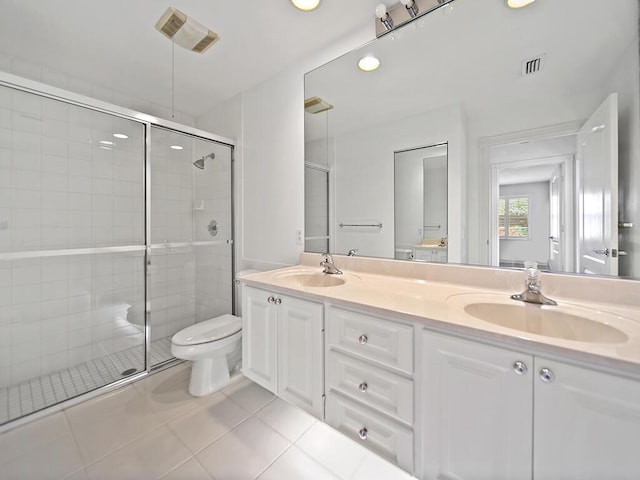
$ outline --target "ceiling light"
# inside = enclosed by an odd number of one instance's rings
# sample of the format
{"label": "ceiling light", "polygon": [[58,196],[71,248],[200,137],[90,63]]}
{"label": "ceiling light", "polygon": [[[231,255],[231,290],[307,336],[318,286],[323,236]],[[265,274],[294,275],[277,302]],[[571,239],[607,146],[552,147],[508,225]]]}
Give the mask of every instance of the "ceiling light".
{"label": "ceiling light", "polygon": [[380,65],[380,60],[374,56],[368,55],[358,60],[358,67],[363,71],[368,72],[376,70]]}
{"label": "ceiling light", "polygon": [[103,140],[102,139],[99,143],[103,145],[114,145],[114,142]]}
{"label": "ceiling light", "polygon": [[534,2],[536,0],[506,0],[507,7],[514,8],[514,9],[524,7]]}
{"label": "ceiling light", "polygon": [[127,139],[128,137],[127,135],[120,133],[117,133],[113,134],[113,137],[120,139]]}
{"label": "ceiling light", "polygon": [[291,0],[293,5],[297,8],[304,11],[309,11],[313,10],[319,6],[320,0]]}
{"label": "ceiling light", "polygon": [[171,145],[170,148],[176,150],[183,150],[183,147],[179,145]]}

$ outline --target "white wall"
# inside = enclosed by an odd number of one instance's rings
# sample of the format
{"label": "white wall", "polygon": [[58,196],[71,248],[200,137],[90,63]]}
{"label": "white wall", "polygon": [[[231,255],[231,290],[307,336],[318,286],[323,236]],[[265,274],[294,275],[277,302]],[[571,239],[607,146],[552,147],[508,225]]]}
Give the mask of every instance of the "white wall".
{"label": "white wall", "polygon": [[[304,226],[304,73],[374,38],[373,23],[312,56],[304,59],[252,89],[242,93],[233,106],[226,103],[221,110],[217,108],[197,118],[196,122],[197,128],[207,129],[215,124],[217,132],[238,140],[241,147],[236,150],[236,190],[241,197],[236,206],[236,223],[239,227],[236,236],[236,251],[237,269],[251,268],[266,269],[296,264],[305,245],[297,242],[296,230]],[[220,111],[229,116],[221,119]]]}
{"label": "white wall", "polygon": [[537,182],[524,184],[504,185],[500,186],[499,193],[500,197],[517,196],[529,196],[529,239],[500,239],[500,260],[515,261],[535,261],[541,264],[548,264],[549,256],[550,195],[549,182]]}

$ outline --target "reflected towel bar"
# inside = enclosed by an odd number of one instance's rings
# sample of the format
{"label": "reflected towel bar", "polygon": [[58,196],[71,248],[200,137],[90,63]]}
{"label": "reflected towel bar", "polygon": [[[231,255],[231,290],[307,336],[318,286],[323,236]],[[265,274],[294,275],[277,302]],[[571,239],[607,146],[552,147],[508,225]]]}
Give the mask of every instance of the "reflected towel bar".
{"label": "reflected towel bar", "polygon": [[340,228],[349,227],[369,227],[382,228],[383,224],[382,223],[374,224],[347,224],[341,223],[338,225]]}

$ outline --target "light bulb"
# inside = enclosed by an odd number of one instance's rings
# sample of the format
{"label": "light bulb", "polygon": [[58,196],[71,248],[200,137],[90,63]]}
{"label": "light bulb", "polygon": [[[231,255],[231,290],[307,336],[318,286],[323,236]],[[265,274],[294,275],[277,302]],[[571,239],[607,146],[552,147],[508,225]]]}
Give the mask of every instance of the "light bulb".
{"label": "light bulb", "polygon": [[358,60],[358,68],[366,72],[370,72],[376,70],[380,65],[379,59],[372,55],[368,55]]}
{"label": "light bulb", "polygon": [[320,0],[291,0],[294,6],[299,9],[304,11],[308,11],[313,10],[319,6]]}
{"label": "light bulb", "polygon": [[526,6],[534,2],[536,0],[507,0],[506,2],[508,7],[516,9],[517,8],[525,7]]}
{"label": "light bulb", "polygon": [[385,5],[383,4],[379,4],[376,8],[376,16],[381,19],[383,19],[387,14],[387,10]]}
{"label": "light bulb", "polygon": [[419,12],[417,5],[416,5],[414,0],[401,0],[401,2],[405,7],[411,18],[415,18]]}
{"label": "light bulb", "polygon": [[412,0],[400,0],[402,4],[406,7],[411,7],[413,5],[414,1]]}

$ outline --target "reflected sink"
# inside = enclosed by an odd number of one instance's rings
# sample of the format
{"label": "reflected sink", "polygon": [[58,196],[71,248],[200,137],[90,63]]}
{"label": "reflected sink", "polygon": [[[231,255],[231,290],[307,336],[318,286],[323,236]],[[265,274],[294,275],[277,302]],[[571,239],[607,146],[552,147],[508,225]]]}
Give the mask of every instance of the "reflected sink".
{"label": "reflected sink", "polygon": [[532,334],[561,339],[581,342],[614,344],[626,342],[628,338],[624,332],[609,324],[622,319],[615,315],[572,305],[544,306],[512,300],[508,298],[504,299],[500,295],[464,294],[450,297],[446,302],[450,305],[460,307],[469,315],[480,320],[511,329]]}
{"label": "reflected sink", "polygon": [[325,274],[321,272],[314,273],[308,272],[289,272],[277,275],[274,279],[283,284],[288,286],[303,287],[311,287],[315,288],[320,287],[331,287],[344,285],[348,280],[358,278],[348,274],[339,275],[331,274]]}

